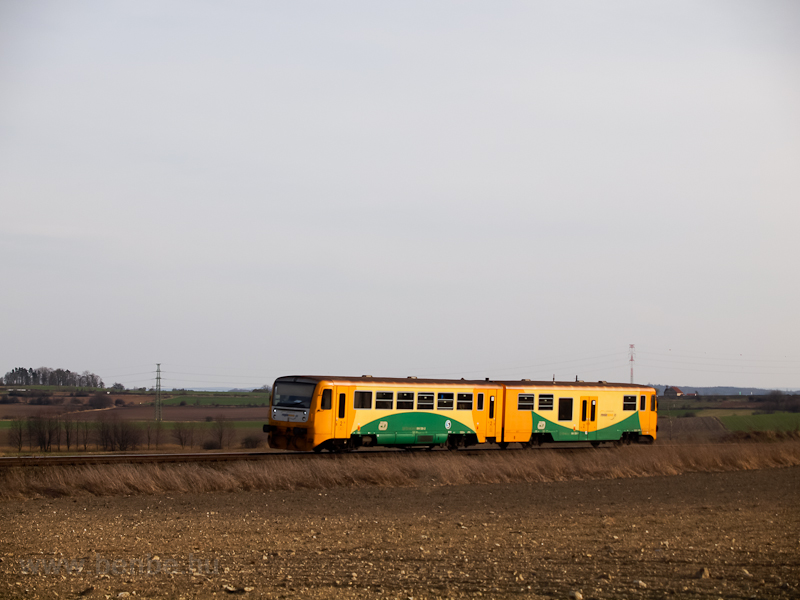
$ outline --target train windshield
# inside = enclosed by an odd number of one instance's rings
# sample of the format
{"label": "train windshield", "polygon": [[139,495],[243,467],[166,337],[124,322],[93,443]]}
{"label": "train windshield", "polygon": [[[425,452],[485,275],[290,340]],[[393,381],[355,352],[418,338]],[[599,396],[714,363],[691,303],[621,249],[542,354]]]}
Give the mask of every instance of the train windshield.
{"label": "train windshield", "polygon": [[273,401],[273,406],[277,406],[295,408],[310,408],[312,398],[316,384],[312,383],[278,383],[275,387]]}

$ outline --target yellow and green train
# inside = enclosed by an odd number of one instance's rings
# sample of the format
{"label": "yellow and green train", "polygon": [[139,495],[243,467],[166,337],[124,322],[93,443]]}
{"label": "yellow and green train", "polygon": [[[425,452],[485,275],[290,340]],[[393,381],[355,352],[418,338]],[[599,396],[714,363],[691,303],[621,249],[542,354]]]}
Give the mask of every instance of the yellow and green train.
{"label": "yellow and green train", "polygon": [[657,398],[655,388],[631,384],[573,382],[507,381],[361,377],[287,376],[275,380],[269,423],[263,426],[271,448],[305,451],[340,451],[372,446],[415,447],[445,446],[455,448],[494,442],[504,448],[511,443],[521,443],[524,447],[551,442],[653,442],[657,432]]}

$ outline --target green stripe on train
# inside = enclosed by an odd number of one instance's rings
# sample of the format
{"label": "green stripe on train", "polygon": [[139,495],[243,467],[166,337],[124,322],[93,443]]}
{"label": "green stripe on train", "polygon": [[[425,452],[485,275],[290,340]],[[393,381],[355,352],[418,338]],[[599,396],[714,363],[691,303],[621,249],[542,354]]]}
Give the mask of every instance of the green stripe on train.
{"label": "green stripe on train", "polygon": [[640,432],[641,428],[638,411],[628,417],[607,427],[599,429],[595,432],[581,432],[546,419],[534,412],[533,417],[533,433],[545,434],[549,433],[554,441],[607,440],[618,440],[626,432]]}
{"label": "green stripe on train", "polygon": [[449,434],[469,434],[476,433],[472,429],[453,418],[438,414],[419,412],[410,412],[389,415],[362,425],[356,432],[363,436],[367,435],[374,436],[378,445],[405,444],[441,444],[446,442]]}

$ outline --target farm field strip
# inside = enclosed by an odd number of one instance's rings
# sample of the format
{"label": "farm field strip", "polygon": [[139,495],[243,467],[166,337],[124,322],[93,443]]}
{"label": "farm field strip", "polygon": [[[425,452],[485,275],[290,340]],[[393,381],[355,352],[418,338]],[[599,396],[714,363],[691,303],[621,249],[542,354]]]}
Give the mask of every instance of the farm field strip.
{"label": "farm field strip", "polygon": [[723,416],[719,417],[724,426],[731,431],[791,431],[800,430],[800,413],[773,413],[771,414],[752,414],[747,416],[739,415]]}
{"label": "farm field strip", "polygon": [[719,472],[800,466],[800,440],[782,442],[708,445],[700,453],[696,447],[646,447],[628,446],[604,452],[563,453],[551,450],[521,452],[429,453],[376,453],[365,460],[366,455],[346,455],[324,460],[295,460],[265,455],[262,460],[208,465],[192,463],[156,464],[120,464],[2,469],[0,473],[0,499],[45,496],[61,496],[190,493],[251,490],[264,491],[361,487],[419,487],[507,483],[525,483],[666,476],[700,472]]}

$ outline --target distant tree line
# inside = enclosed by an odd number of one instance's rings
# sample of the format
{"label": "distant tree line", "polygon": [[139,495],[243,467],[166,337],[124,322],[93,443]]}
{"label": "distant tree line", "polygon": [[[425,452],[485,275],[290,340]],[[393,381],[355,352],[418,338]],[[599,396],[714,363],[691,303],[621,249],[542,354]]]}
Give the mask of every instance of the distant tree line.
{"label": "distant tree line", "polygon": [[42,367],[36,368],[27,368],[18,367],[7,373],[0,379],[0,383],[9,386],[19,385],[24,386],[40,385],[49,386],[62,386],[104,388],[105,384],[99,376],[88,371],[81,373],[73,372],[67,369]]}
{"label": "distant tree line", "polygon": [[[8,431],[8,445],[20,453],[26,447],[32,451],[36,449],[45,452],[68,450],[87,450],[92,443],[98,450],[111,451],[130,451],[145,447],[157,449],[171,438],[176,443],[183,449],[191,449],[199,445],[207,450],[229,448],[235,444],[236,432],[234,424],[223,415],[208,419],[211,425],[202,428],[198,422],[180,421],[172,423],[170,428],[160,421],[137,422],[120,418],[116,414],[103,413],[94,420],[78,419],[71,413],[61,414],[50,409],[31,417],[12,419]],[[240,440],[243,448],[258,448],[262,442],[261,436],[249,435]]]}
{"label": "distant tree line", "polygon": [[795,413],[800,412],[800,396],[793,394],[786,394],[777,390],[757,399],[763,403],[765,410],[771,412],[791,412]]}

